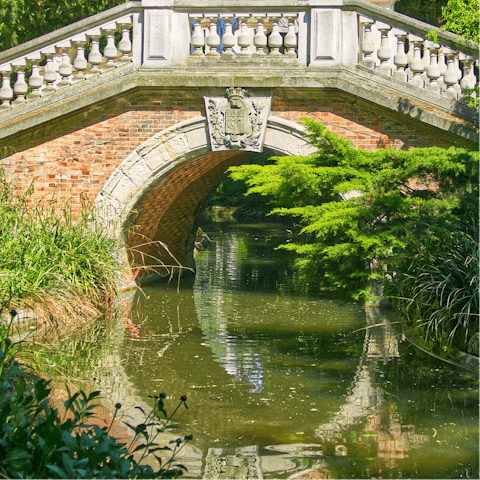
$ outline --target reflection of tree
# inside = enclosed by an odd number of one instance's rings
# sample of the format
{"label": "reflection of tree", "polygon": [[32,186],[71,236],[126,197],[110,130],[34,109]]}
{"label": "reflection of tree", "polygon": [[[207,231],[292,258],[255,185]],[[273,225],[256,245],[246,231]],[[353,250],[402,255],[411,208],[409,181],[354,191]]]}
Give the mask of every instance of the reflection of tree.
{"label": "reflection of tree", "polygon": [[[233,290],[231,286],[240,284],[239,250],[244,248],[242,238],[233,233],[226,246],[220,242],[214,242],[214,259],[211,263],[207,257],[202,268],[198,271],[194,289],[194,297],[199,323],[211,349],[228,374],[233,376],[237,382],[249,382],[252,386],[251,392],[257,393],[263,391],[263,366],[261,362],[257,343],[238,336],[229,334],[227,328],[229,311],[234,308],[234,295],[225,292]],[[215,278],[215,287],[212,286],[211,278]]]}

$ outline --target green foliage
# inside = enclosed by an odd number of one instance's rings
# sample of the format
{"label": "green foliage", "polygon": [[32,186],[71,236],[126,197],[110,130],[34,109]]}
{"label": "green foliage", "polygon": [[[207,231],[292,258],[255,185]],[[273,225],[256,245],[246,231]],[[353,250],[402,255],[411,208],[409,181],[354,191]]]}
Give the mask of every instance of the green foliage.
{"label": "green foliage", "polygon": [[478,226],[476,225],[467,231],[451,232],[449,236],[425,246],[410,261],[404,269],[404,273],[398,273],[391,288],[394,304],[401,309],[411,325],[421,327],[426,338],[447,345],[453,344],[461,348],[467,344],[472,335],[479,331],[479,251]]}
{"label": "green foliage", "polygon": [[93,305],[100,306],[114,289],[114,284],[119,268],[115,255],[116,242],[109,238],[101,227],[93,222],[87,209],[87,205],[83,206],[77,220],[73,218],[71,205],[68,201],[60,205],[56,200],[34,203],[32,197],[32,187],[22,194],[11,185],[0,169],[0,229],[2,240],[0,247],[0,294],[2,298],[9,298],[22,301],[38,299],[47,294],[60,298],[68,293],[70,297],[81,296],[88,296]]}
{"label": "green foliage", "polygon": [[308,157],[275,157],[275,164],[266,166],[250,165],[231,168],[233,179],[246,181],[252,192],[272,196],[278,206],[273,212],[278,214],[295,218],[302,226],[296,241],[281,246],[298,254],[297,266],[304,279],[313,290],[318,288],[321,292],[342,291],[357,299],[368,299],[368,284],[383,279],[385,271],[393,271],[418,248],[418,238],[437,242],[459,227],[462,216],[469,215],[475,217],[478,211],[478,153],[457,148],[443,149],[434,147],[404,151],[389,149],[371,152],[356,149],[351,143],[330,132],[319,123],[307,119],[308,137],[318,152]]}
{"label": "green foliage", "polygon": [[454,33],[466,39],[479,43],[479,0],[449,0],[446,6],[442,8],[443,23],[441,28]]}
{"label": "green foliage", "polygon": [[[245,197],[248,187],[243,180],[235,180],[228,175],[208,199],[205,205],[205,209],[211,206],[235,207],[235,219],[248,219],[265,220],[271,209],[269,205],[269,198],[258,194],[252,194]],[[265,165],[269,163],[269,156],[264,154],[254,156],[246,163],[250,165]]]}
{"label": "green foliage", "polygon": [[398,0],[394,7],[395,11],[409,16],[433,25],[439,26],[441,21],[441,10],[446,4],[448,0]]}
{"label": "green foliage", "polygon": [[[31,382],[26,381],[26,371],[12,356],[14,346],[8,337],[11,325],[0,327],[0,476],[10,478],[178,478],[186,468],[173,463],[178,452],[193,437],[189,435],[171,442],[172,447],[157,444],[157,436],[169,427],[169,422],[180,406],[186,406],[186,396],[181,398],[176,410],[167,418],[163,400],[165,394],[156,397],[154,409],[146,416],[144,422],[136,426],[126,425],[133,430],[134,436],[129,445],[120,443],[109,434],[110,428],[89,424],[96,406],[94,402],[101,392],[93,392],[87,396],[82,390],[70,395],[65,404],[66,414],[61,418],[57,410],[52,408],[49,403],[50,390],[48,381],[36,378]],[[154,455],[158,462],[158,470],[141,463],[149,455]],[[159,456],[159,452],[166,453],[168,459],[163,461]],[[122,405],[117,404],[113,421]],[[165,421],[158,420],[160,413],[165,417]]]}
{"label": "green foliage", "polygon": [[84,0],[73,2],[66,0],[37,0],[33,2],[29,0],[1,0],[0,5],[0,51],[10,48],[44,34],[125,2],[125,0]]}

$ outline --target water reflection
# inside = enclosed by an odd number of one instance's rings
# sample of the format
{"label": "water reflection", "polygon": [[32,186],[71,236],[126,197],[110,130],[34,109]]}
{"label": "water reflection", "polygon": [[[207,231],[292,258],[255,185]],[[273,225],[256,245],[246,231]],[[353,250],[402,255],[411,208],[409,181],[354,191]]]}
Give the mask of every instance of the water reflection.
{"label": "water reflection", "polygon": [[341,438],[344,431],[362,422],[365,417],[375,414],[378,408],[382,405],[384,394],[383,390],[377,386],[375,375],[379,362],[386,363],[392,359],[399,357],[398,342],[390,324],[374,307],[366,311],[366,325],[363,349],[353,381],[349,388],[345,403],[335,415],[331,418],[327,424],[322,425],[316,429],[316,435],[320,440],[332,442]]}
{"label": "water reflection", "polygon": [[[183,394],[188,394],[190,410],[181,412],[176,422],[181,434],[194,433],[198,456],[181,460],[189,465],[191,476],[210,478],[416,478],[478,478],[478,382],[471,376],[416,353],[400,342],[388,322],[374,310],[366,313],[355,305],[289,295],[290,259],[273,249],[283,240],[284,229],[268,227],[263,234],[256,228],[234,226],[231,231],[223,226],[218,232],[208,232],[214,243],[198,259],[199,273],[193,290],[149,286],[137,295],[130,319],[134,327],[116,333],[98,347],[102,351],[91,365],[89,375],[98,379],[100,389],[127,407],[136,405],[149,406],[149,396],[167,391],[172,405]],[[77,351],[71,360],[83,355]]]}
{"label": "water reflection", "polygon": [[[264,370],[256,342],[228,333],[228,312],[235,308],[235,298],[232,294],[233,286],[241,287],[241,273],[238,260],[240,250],[245,247],[241,236],[233,234],[228,244],[217,242],[212,245],[213,252],[212,256],[215,260],[212,265],[204,262],[202,274],[198,275],[194,289],[194,297],[197,316],[203,333],[212,351],[227,373],[240,383],[247,383],[251,385],[250,393],[260,393],[263,389],[263,382]],[[215,285],[212,289],[211,278],[215,278]]]}

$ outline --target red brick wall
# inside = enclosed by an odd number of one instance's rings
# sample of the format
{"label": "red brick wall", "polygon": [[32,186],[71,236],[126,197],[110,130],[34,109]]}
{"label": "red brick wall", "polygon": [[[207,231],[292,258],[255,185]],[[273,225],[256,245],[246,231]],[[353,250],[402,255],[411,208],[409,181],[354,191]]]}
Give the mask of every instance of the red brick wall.
{"label": "red brick wall", "polygon": [[[150,137],[179,122],[205,114],[203,95],[207,93],[204,89],[154,89],[131,92],[112,100],[8,139],[2,145],[15,148],[16,153],[2,161],[9,176],[22,191],[35,179],[34,196],[38,199],[55,191],[59,200],[71,199],[75,208],[79,208],[82,198],[93,201],[109,177],[125,158]],[[359,148],[374,150],[385,147],[406,148],[435,145],[447,147],[447,143],[416,129],[413,122],[387,118],[381,110],[372,111],[356,106],[354,98],[332,92],[305,92],[282,90],[274,95],[271,114],[302,124],[301,117],[311,117],[324,123],[330,130],[351,141]],[[182,256],[184,241],[193,224],[195,208],[219,180],[224,170],[230,165],[243,159],[237,152],[225,152],[220,154],[211,154],[195,162],[184,165],[169,176],[169,181],[147,195],[140,207],[141,213],[137,220],[137,233],[169,243],[178,255]],[[138,236],[129,238],[134,245],[139,243]]]}
{"label": "red brick wall", "polygon": [[400,149],[404,149],[434,146],[449,147],[450,144],[424,132],[409,119],[404,122],[385,117],[380,110],[370,111],[357,106],[354,98],[333,93],[328,94],[323,92],[315,97],[305,95],[305,98],[299,98],[299,94],[287,91],[282,95],[278,95],[273,98],[272,109],[272,115],[302,124],[301,117],[308,117],[321,122],[331,131],[346,139],[350,140],[359,148],[367,150],[376,150],[389,147]]}
{"label": "red brick wall", "polygon": [[204,114],[203,98],[200,93],[193,98],[189,95],[182,98],[181,92],[171,92],[161,95],[153,93],[130,94],[115,101],[103,104],[36,129],[27,133],[8,140],[4,143],[16,149],[17,153],[4,160],[7,173],[13,177],[16,184],[24,190],[35,177],[34,190],[37,199],[56,189],[58,199],[63,200],[72,197],[74,205],[79,205],[81,196],[93,201],[112,173],[131,152],[153,135],[186,119],[197,117]]}

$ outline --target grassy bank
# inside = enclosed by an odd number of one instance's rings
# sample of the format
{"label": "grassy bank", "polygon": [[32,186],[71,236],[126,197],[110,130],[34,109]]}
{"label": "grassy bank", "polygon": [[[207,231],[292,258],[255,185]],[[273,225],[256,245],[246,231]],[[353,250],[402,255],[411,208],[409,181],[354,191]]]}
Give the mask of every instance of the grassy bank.
{"label": "grassy bank", "polygon": [[94,318],[106,311],[114,291],[119,272],[119,267],[114,255],[116,247],[115,242],[107,236],[101,227],[93,222],[89,215],[88,205],[83,205],[75,218],[71,203],[53,200],[33,202],[32,187],[22,194],[6,180],[4,173],[0,169],[0,229],[2,240],[0,244],[0,300],[9,302],[9,308],[34,310],[38,322],[47,322],[57,330],[71,326],[76,322],[84,323],[86,318]]}

